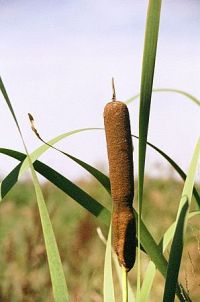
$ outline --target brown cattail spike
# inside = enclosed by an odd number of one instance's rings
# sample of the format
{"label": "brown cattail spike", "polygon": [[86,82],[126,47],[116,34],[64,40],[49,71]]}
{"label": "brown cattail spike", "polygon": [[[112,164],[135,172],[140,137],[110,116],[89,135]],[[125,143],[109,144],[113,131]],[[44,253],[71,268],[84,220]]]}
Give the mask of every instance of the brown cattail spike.
{"label": "brown cattail spike", "polygon": [[132,142],[130,126],[129,114],[127,106],[123,102],[117,101],[106,104],[104,111],[104,120],[106,136],[109,165],[109,170],[111,185],[111,191],[113,203],[112,230],[112,235],[114,248],[118,257],[119,263],[125,267],[128,272],[133,267],[135,260],[136,238],[136,225],[132,205],[134,194],[133,162],[132,149]]}

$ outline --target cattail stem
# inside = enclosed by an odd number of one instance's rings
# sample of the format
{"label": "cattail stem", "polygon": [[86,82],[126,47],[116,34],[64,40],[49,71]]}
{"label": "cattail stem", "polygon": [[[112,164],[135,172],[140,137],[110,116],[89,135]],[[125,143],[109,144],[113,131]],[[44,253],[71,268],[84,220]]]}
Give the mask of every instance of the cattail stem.
{"label": "cattail stem", "polygon": [[[140,217],[138,214],[137,234],[138,240],[137,258],[137,286],[136,293],[137,301],[140,301],[141,285],[141,250],[140,246],[141,242],[140,234],[141,236],[140,223]],[[140,205],[137,206],[140,207]],[[138,212],[140,211],[139,209]]]}
{"label": "cattail stem", "polygon": [[126,269],[123,265],[122,268],[122,297],[123,297],[122,301],[124,302],[128,302],[128,276],[127,276],[128,274]]}

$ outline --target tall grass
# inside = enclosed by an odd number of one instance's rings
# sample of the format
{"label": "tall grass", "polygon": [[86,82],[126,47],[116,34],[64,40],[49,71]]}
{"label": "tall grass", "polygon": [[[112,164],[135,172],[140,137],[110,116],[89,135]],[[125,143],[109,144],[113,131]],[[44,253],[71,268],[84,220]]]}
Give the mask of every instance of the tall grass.
{"label": "tall grass", "polygon": [[[199,214],[200,198],[197,190],[194,185],[200,151],[200,142],[198,139],[193,155],[189,169],[187,174],[166,153],[147,141],[154,73],[161,6],[161,1],[150,0],[147,14],[145,40],[143,58],[140,97],[139,128],[138,191],[138,211],[134,210],[135,215],[138,227],[137,234],[138,246],[137,269],[137,283],[136,302],[142,302],[149,301],[149,297],[157,268],[165,279],[165,285],[163,289],[163,301],[167,302],[174,301],[175,295],[179,301],[191,301],[190,294],[187,289],[179,281],[179,274],[184,244],[185,232],[190,217]],[[0,89],[23,142],[25,153],[20,152],[4,148],[0,148],[1,153],[16,159],[20,162],[5,178],[2,182],[0,188],[1,200],[3,203],[5,197],[27,169],[31,168],[32,180],[34,185],[40,218],[42,227],[54,298],[57,302],[69,301],[69,295],[66,283],[66,279],[63,271],[62,264],[51,221],[38,180],[36,172],[40,173],[48,180],[72,198],[97,218],[98,222],[105,225],[108,231],[110,223],[110,215],[112,207],[109,196],[106,201],[97,200],[84,190],[61,174],[37,159],[52,146],[51,145],[73,134],[85,131],[98,131],[99,129],[92,128],[75,130],[61,135],[44,144],[30,155],[29,153],[22,132],[2,79],[0,79]],[[148,144],[158,152],[166,159],[185,181],[181,199],[175,220],[168,229],[164,231],[159,245],[156,241],[151,231],[151,228],[146,226],[143,221],[143,213],[145,185],[144,184],[146,149]],[[112,248],[111,247],[111,237],[109,234],[106,249],[104,271],[104,301],[115,301],[115,297],[111,261]],[[63,155],[67,156],[89,172],[92,176],[96,178],[100,184],[106,191],[108,195],[111,195],[109,178],[102,172],[96,168],[69,154],[62,151]],[[133,299],[133,294],[127,287],[128,283],[126,277],[128,276],[124,273],[123,292],[123,302],[128,301],[129,298]],[[149,265],[141,285],[141,278],[142,272],[141,267],[142,255],[144,252],[149,258]],[[190,94],[181,91],[167,88],[165,91],[183,94],[198,106],[200,105],[199,100]],[[196,203],[195,212],[190,213],[192,202],[192,194]],[[171,243],[169,258],[166,254],[166,248]],[[138,96],[138,94],[126,102],[129,103]],[[164,89],[156,89],[157,93],[162,92],[163,94]],[[120,269],[116,265],[116,270]]]}

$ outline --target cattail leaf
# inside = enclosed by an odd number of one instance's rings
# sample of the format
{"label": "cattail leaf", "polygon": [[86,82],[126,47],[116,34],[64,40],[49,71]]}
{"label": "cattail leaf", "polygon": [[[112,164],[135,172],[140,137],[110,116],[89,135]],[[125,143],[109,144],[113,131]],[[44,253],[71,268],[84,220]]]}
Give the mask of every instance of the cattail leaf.
{"label": "cattail leaf", "polygon": [[[152,91],[153,93],[162,92],[175,93],[180,94],[184,96],[193,102],[197,105],[200,106],[200,100],[198,99],[194,96],[193,95],[181,90],[169,88],[161,88],[159,89],[152,89]],[[125,102],[127,105],[131,103],[135,100],[140,97],[140,94],[138,94],[130,98]]]}
{"label": "cattail leaf", "polygon": [[156,274],[156,268],[155,264],[151,261],[150,261],[147,268],[142,285],[140,293],[140,301],[144,302],[148,302],[149,300],[149,296],[152,286],[154,278]]}
{"label": "cattail leaf", "polygon": [[112,270],[112,252],[111,233],[111,225],[110,225],[107,242],[106,245],[105,259],[104,266],[104,276],[103,291],[104,297],[103,295],[104,301],[105,302],[115,302],[114,287],[113,277]]}
{"label": "cattail leaf", "polygon": [[46,250],[50,273],[52,284],[54,300],[57,302],[65,302],[69,301],[68,291],[63,270],[61,261],[57,245],[52,226],[43,196],[39,183],[38,179],[32,164],[25,142],[19,125],[13,109],[7,93],[2,81],[0,77],[0,89],[16,124],[24,146],[31,171],[33,183],[35,188],[36,197],[38,205],[41,221]]}
{"label": "cattail leaf", "polygon": [[42,226],[45,244],[51,279],[52,283],[53,293],[54,298],[56,302],[65,302],[69,301],[69,296],[61,261],[55,237],[50,219],[45,203],[42,192],[34,169],[31,165],[32,175],[37,199],[39,210]]}
{"label": "cattail leaf", "polygon": [[16,125],[18,129],[20,135],[22,139],[23,142],[23,139],[20,127],[13,109],[9,98],[5,87],[3,83],[1,76],[0,78],[0,89],[8,107]]}
{"label": "cattail leaf", "polygon": [[111,188],[110,187],[110,181],[108,177],[99,170],[83,161],[65,152],[61,152],[65,155],[71,159],[78,164],[93,176],[100,182],[108,193],[110,193]]}
{"label": "cattail leaf", "polygon": [[[34,151],[31,155],[32,161],[36,160],[37,159],[46,151],[51,147],[55,149],[59,152],[68,157],[74,161],[81,166],[91,174],[98,180],[100,179],[100,180],[104,187],[109,193],[110,191],[110,183],[109,178],[105,176],[102,172],[91,166],[85,162],[63,151],[53,147],[53,145],[65,138],[75,134],[87,131],[102,130],[101,128],[82,128],[80,129],[74,130],[60,135],[52,139]],[[26,165],[26,162],[23,164]]]}
{"label": "cattail leaf", "polygon": [[150,110],[152,90],[155,64],[157,45],[159,26],[161,6],[161,0],[156,1],[150,0],[149,3],[147,16],[146,23],[146,29],[145,36],[143,57],[142,70],[141,82],[140,93],[140,98],[139,121],[139,143],[138,176],[138,194],[139,212],[139,216],[141,216],[143,191],[144,173],[145,164],[146,148],[147,137],[149,121]]}
{"label": "cattail leaf", "polygon": [[168,88],[162,88],[158,89],[154,89],[153,92],[164,92],[175,93],[180,94],[186,97],[187,98],[188,98],[197,105],[200,106],[200,101],[195,97],[193,95],[181,90]]}
{"label": "cattail leaf", "polygon": [[94,215],[100,219],[105,222],[106,225],[109,225],[111,206],[112,205],[108,206],[109,210],[105,208],[102,204],[98,202],[87,193],[72,182],[59,173],[55,171],[55,170],[41,162],[37,161],[33,164],[36,171],[37,171],[47,179],[53,183],[55,185],[62,190],[81,205],[89,211]]}
{"label": "cattail leaf", "polygon": [[174,301],[175,297],[177,283],[178,275],[180,267],[180,263],[182,255],[183,247],[184,226],[185,222],[185,217],[187,213],[189,206],[188,197],[183,197],[184,204],[179,215],[178,224],[177,224],[172,244],[170,252],[170,254],[168,266],[166,279],[164,293],[163,302],[170,302]]}
{"label": "cattail leaf", "polygon": [[188,174],[184,186],[176,219],[176,225],[173,239],[169,257],[169,261],[167,271],[167,275],[165,285],[164,293],[163,302],[167,302],[174,301],[177,284],[178,276],[183,249],[184,241],[185,228],[187,223],[188,217],[188,213],[191,202],[192,196],[192,192],[194,184],[196,171],[197,170],[198,162],[200,155],[200,138],[197,143],[189,169]]}
{"label": "cattail leaf", "polygon": [[139,123],[139,139],[138,162],[138,216],[139,216],[137,229],[138,235],[138,244],[139,246],[137,258],[137,299],[140,300],[140,289],[141,285],[140,279],[141,275],[140,254],[140,250],[141,232],[140,228],[141,226],[142,206],[144,179],[147,137],[148,131],[151,100],[153,81],[155,64],[156,56],[159,27],[161,7],[161,0],[153,1],[155,0],[149,0],[148,10],[147,14],[146,23],[145,39],[144,44],[143,58],[140,91]]}

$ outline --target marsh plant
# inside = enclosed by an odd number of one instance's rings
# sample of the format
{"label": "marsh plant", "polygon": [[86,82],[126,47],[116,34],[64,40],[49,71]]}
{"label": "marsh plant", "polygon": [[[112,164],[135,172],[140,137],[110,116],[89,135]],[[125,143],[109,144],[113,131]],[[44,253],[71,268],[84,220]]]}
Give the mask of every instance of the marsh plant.
{"label": "marsh plant", "polygon": [[[3,205],[4,198],[28,168],[31,170],[32,179],[35,191],[47,257],[54,300],[58,302],[70,301],[70,295],[67,284],[70,276],[65,274],[48,210],[45,202],[45,198],[38,180],[37,173],[43,176],[97,218],[97,224],[108,233],[107,240],[99,231],[101,237],[106,243],[103,289],[103,301],[110,302],[119,301],[119,295],[115,296],[115,285],[113,281],[113,272],[118,277],[122,290],[121,302],[133,301],[142,302],[149,301],[153,282],[158,270],[165,281],[159,301],[169,302],[176,301],[192,301],[192,293],[188,289],[187,282],[184,284],[180,283],[179,274],[184,245],[186,229],[190,219],[199,215],[200,197],[194,184],[200,151],[200,141],[198,139],[187,174],[166,153],[147,141],[154,72],[159,26],[161,7],[161,1],[149,0],[147,16],[141,79],[139,121],[139,160],[133,164],[138,166],[138,175],[137,184],[138,196],[134,196],[134,189],[131,129],[130,125],[132,117],[128,112],[127,105],[136,99],[138,95],[125,102],[117,102],[113,84],[113,101],[107,105],[104,112],[105,128],[107,143],[110,175],[110,179],[102,171],[63,151],[60,151],[90,173],[112,198],[104,200],[96,198],[55,170],[37,159],[46,151],[59,141],[78,132],[91,131],[101,131],[104,136],[104,129],[80,129],[65,133],[54,138],[47,143],[43,141],[34,125],[34,118],[29,114],[33,131],[44,144],[29,155],[20,126],[2,79],[0,79],[0,89],[23,142],[25,152],[3,148],[0,149],[1,153],[16,159],[19,163],[3,180],[1,184],[1,200]],[[155,239],[150,227],[144,224],[145,210],[144,197],[146,188],[144,180],[146,151],[147,145],[163,156],[184,181],[184,185],[180,200],[177,200],[177,211],[175,220],[164,231],[159,242]],[[179,90],[166,90],[181,94],[189,100],[195,103],[194,106],[199,106],[200,102],[193,96]],[[135,262],[134,271],[138,285],[133,291],[132,284],[128,280],[129,273]],[[148,262],[145,274],[143,270],[143,254]],[[41,247],[40,255],[44,255],[44,251]],[[150,212],[149,216],[156,214]],[[83,296],[82,301],[86,301]]]}

